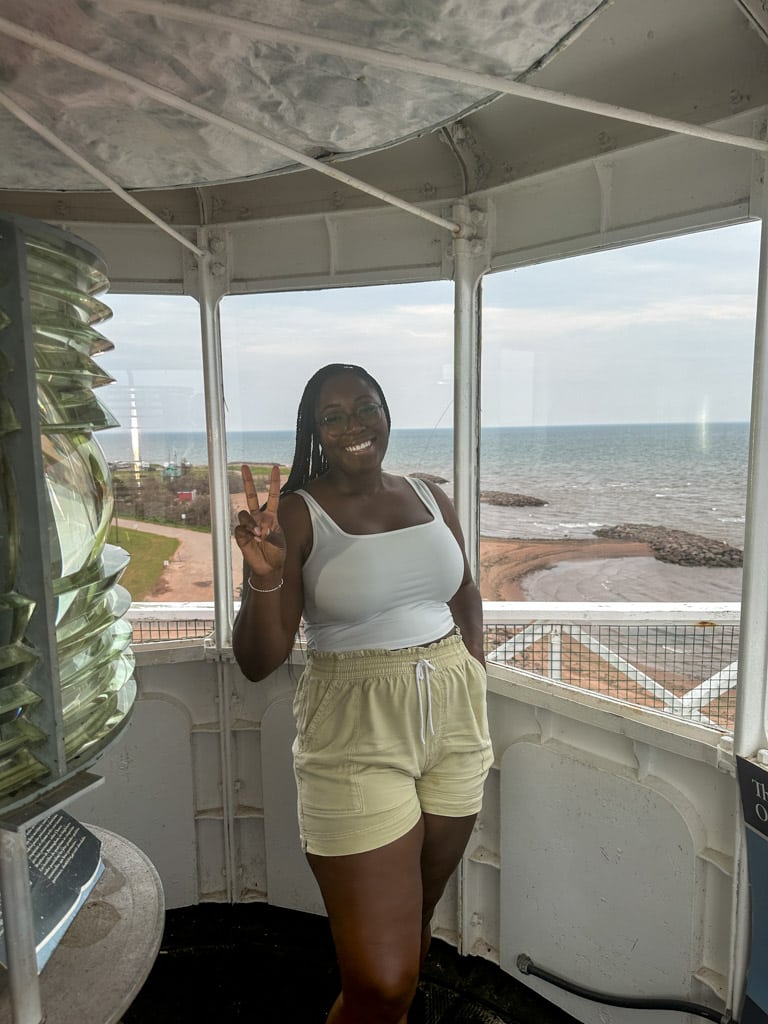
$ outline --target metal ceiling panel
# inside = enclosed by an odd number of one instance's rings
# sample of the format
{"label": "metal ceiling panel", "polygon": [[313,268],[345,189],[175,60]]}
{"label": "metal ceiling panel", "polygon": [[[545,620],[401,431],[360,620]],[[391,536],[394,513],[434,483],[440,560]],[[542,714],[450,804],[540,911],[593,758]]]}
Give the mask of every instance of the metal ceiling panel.
{"label": "metal ceiling panel", "polygon": [[[0,0],[0,140],[0,188],[85,190],[103,187],[71,159],[79,155],[126,189],[160,188],[248,179],[295,164],[286,151],[277,151],[266,139],[310,157],[329,157],[373,151],[447,123],[493,98],[493,92],[423,75],[377,67],[365,51],[380,50],[514,79],[545,63],[607,0],[485,0],[480,8],[469,0],[331,0],[320,5],[309,0],[261,0],[258,20],[277,29],[296,30],[313,40],[300,46],[253,30],[254,5],[244,0],[189,0],[184,4],[122,0]],[[358,58],[324,52],[323,37],[360,47]],[[232,21],[205,23],[205,16],[226,15]],[[232,131],[229,124],[252,131],[251,137]]]}

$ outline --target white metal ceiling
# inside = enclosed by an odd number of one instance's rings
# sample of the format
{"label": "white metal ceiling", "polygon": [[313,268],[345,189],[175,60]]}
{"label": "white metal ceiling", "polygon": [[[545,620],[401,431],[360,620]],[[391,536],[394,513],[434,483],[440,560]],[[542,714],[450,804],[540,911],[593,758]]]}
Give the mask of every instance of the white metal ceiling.
{"label": "white metal ceiling", "polygon": [[[40,47],[29,46],[0,30],[0,100],[18,105],[61,142],[66,128],[72,152],[105,177],[99,181],[0,105],[0,208],[67,226],[103,248],[115,290],[187,291],[196,266],[179,250],[179,237],[196,249],[200,226],[227,232],[227,285],[237,291],[451,277],[448,233],[456,200],[467,199],[489,210],[491,265],[495,268],[749,217],[761,158],[740,147],[677,137],[652,121],[663,118],[731,133],[752,142],[765,138],[768,97],[768,46],[760,0],[613,0],[608,4],[535,0],[494,0],[479,7],[448,0],[335,0],[253,4],[246,0],[184,0],[185,18],[240,17],[241,33],[145,13],[177,6],[151,0],[0,0],[0,18],[40,34]],[[373,123],[372,134],[349,143],[367,152],[332,156],[298,173],[289,151],[276,154],[290,174],[273,167],[276,151],[42,49],[44,39],[147,81],[229,123],[255,123],[248,96],[258,93],[270,117],[269,98],[301,75],[295,56],[314,64],[318,83],[329,85],[329,67],[339,72],[338,88],[349,86],[355,64],[327,52],[331,36],[343,47],[365,42],[372,71],[401,98],[417,83],[424,96],[423,128],[414,130],[414,104],[397,127],[358,91],[351,111],[338,103],[338,93],[313,96],[305,79],[305,97],[320,118],[299,156],[339,153],[339,131],[348,114]],[[597,105],[590,112],[505,94],[491,102],[493,78],[473,91],[427,71],[439,60],[450,62],[457,76],[508,70],[497,87],[546,90]],[[186,168],[177,152],[162,174],[208,183],[135,189],[121,171],[134,159],[149,166],[186,140],[195,142]],[[223,54],[233,45],[242,58],[232,78],[242,83],[245,54],[267,54],[269,74],[255,62],[248,92],[216,87]],[[323,49],[260,41],[253,13],[287,31],[323,36]],[[434,218],[437,229],[385,208],[386,194]],[[391,60],[421,62],[419,78],[380,64],[383,53]],[[608,115],[614,104],[653,115],[649,121]],[[91,118],[99,92],[124,104]],[[273,59],[278,50],[292,57],[282,80]],[[292,104],[286,132],[309,120]],[[140,45],[137,26],[158,27]],[[212,68],[189,55],[211,52]],[[168,39],[182,38],[178,58]],[[147,111],[160,119],[142,129]],[[122,199],[108,189],[127,187]]]}
{"label": "white metal ceiling", "polygon": [[2,0],[0,7],[0,63],[6,107],[0,111],[0,188],[84,190],[103,187],[70,157],[77,153],[127,189],[198,185],[250,178],[296,164],[290,153],[323,158],[375,150],[452,121],[493,98],[493,90],[380,66],[370,59],[374,50],[514,79],[545,63],[606,0],[485,0],[481,6],[449,0],[334,0],[321,4],[306,0],[264,0],[256,6],[243,0],[190,0],[180,4],[143,0]]}

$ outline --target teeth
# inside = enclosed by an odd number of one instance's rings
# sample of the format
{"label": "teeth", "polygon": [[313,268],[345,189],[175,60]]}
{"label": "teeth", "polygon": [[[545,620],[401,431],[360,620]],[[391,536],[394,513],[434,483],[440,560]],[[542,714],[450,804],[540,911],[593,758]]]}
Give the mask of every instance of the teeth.
{"label": "teeth", "polygon": [[364,450],[369,447],[370,447],[371,443],[370,441],[366,441],[359,444],[347,447],[346,450],[352,452],[356,452]]}

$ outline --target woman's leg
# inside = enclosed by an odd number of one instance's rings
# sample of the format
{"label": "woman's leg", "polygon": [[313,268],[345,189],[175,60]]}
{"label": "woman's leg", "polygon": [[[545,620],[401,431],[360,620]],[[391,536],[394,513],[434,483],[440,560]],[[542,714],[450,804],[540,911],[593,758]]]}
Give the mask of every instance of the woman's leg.
{"label": "woman's leg", "polygon": [[422,863],[424,824],[420,822],[409,833],[386,846],[361,854],[333,857],[308,854],[308,860],[320,887],[328,914],[340,968],[342,991],[328,1017],[328,1024],[404,1024],[418,982],[422,925]]}
{"label": "woman's leg", "polygon": [[424,837],[421,856],[422,898],[422,928],[421,963],[426,956],[431,938],[430,923],[436,906],[451,875],[459,863],[472,831],[477,815],[457,818],[423,813]]}

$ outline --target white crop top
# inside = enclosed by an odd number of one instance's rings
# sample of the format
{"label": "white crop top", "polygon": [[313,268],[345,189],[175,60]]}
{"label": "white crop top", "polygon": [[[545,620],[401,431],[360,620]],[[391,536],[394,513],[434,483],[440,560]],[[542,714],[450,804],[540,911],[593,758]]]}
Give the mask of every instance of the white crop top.
{"label": "white crop top", "polygon": [[447,603],[457,591],[463,577],[463,556],[457,541],[445,523],[440,508],[425,482],[414,478],[406,478],[434,518],[430,522],[388,532],[357,536],[343,531],[308,493],[298,489],[309,510],[313,532],[313,546],[303,568],[305,632],[310,649],[321,651],[345,651],[361,649],[395,649],[430,642],[449,633],[455,624]]}

